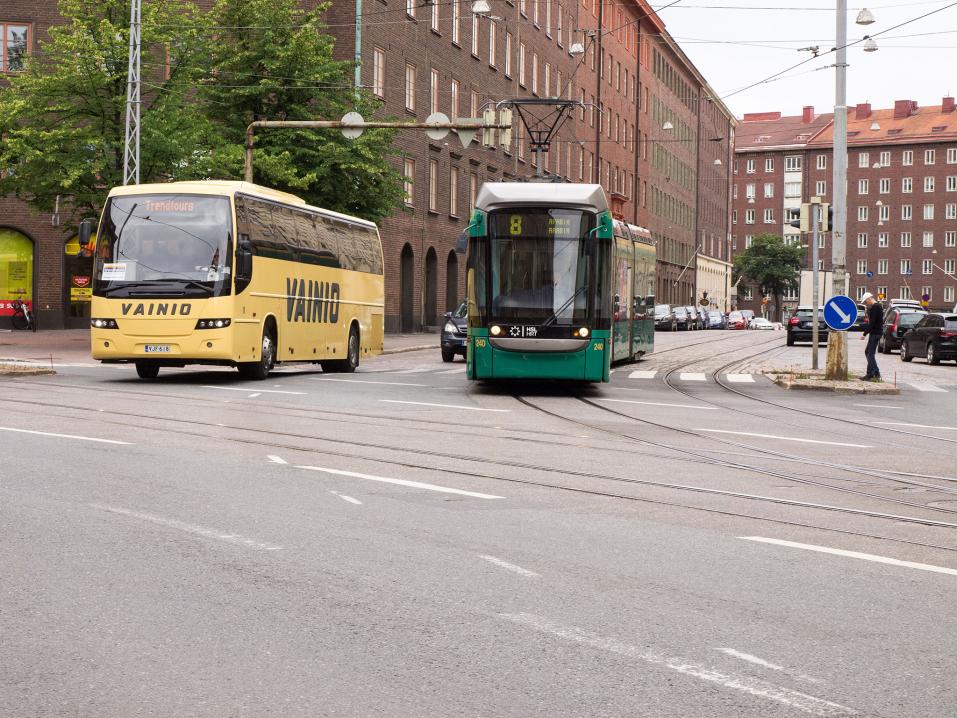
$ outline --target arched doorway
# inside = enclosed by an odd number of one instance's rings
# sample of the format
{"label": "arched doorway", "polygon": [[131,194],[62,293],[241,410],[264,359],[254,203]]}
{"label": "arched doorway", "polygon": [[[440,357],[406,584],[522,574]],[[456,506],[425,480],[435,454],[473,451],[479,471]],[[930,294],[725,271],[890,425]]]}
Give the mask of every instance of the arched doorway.
{"label": "arched doorway", "polygon": [[437,256],[434,248],[430,247],[426,255],[425,270],[425,291],[424,324],[431,327],[437,324],[436,312],[437,298]]}
{"label": "arched doorway", "polygon": [[405,244],[401,252],[400,267],[400,330],[405,333],[413,331],[414,291],[414,255],[410,244]]}
{"label": "arched doorway", "polygon": [[0,316],[10,316],[14,313],[11,304],[13,300],[20,299],[33,309],[34,305],[33,289],[34,285],[34,246],[32,240],[24,234],[14,229],[0,228]]}
{"label": "arched doorway", "polygon": [[455,251],[451,251],[448,256],[447,260],[446,275],[446,311],[454,311],[457,307],[459,301],[458,286],[458,259]]}

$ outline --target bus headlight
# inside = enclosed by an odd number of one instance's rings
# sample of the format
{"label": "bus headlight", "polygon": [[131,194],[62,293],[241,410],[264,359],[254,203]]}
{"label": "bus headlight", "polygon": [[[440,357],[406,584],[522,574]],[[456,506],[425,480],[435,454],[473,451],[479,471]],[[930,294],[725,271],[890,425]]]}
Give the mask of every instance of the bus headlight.
{"label": "bus headlight", "polygon": [[91,326],[95,328],[108,329],[118,329],[118,326],[115,320],[111,318],[91,318]]}
{"label": "bus headlight", "polygon": [[198,320],[195,329],[216,329],[228,327],[232,321],[228,318],[220,318],[218,319],[202,319]]}
{"label": "bus headlight", "polygon": [[573,335],[581,338],[585,338],[589,336],[589,329],[586,327],[582,327],[575,331]]}
{"label": "bus headlight", "polygon": [[493,336],[497,336],[501,335],[502,331],[501,327],[497,325],[493,325],[490,329],[490,334]]}

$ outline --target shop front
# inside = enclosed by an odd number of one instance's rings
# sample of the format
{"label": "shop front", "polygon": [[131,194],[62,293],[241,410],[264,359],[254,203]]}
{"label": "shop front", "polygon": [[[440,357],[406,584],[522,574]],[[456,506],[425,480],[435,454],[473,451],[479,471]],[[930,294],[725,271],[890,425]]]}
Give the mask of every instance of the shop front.
{"label": "shop front", "polygon": [[33,310],[34,298],[34,243],[28,236],[16,230],[8,228],[0,228],[0,317],[10,317],[14,314],[13,302],[19,299]]}
{"label": "shop front", "polygon": [[95,244],[95,235],[87,245],[80,245],[78,237],[74,236],[65,245],[64,268],[64,304],[66,308],[64,324],[68,328],[83,328],[89,326],[90,311],[92,296],[93,259]]}

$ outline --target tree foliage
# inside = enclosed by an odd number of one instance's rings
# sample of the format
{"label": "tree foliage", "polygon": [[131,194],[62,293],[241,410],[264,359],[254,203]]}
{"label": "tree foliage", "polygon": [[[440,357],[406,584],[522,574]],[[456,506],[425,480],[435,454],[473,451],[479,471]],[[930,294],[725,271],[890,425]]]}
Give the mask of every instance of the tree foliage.
{"label": "tree foliage", "polygon": [[770,234],[762,234],[753,238],[752,245],[735,258],[732,275],[732,281],[756,285],[762,294],[775,297],[775,304],[780,312],[781,306],[781,296],[789,290],[798,290],[800,271],[804,258],[804,249],[800,246],[786,244],[781,237]]}
{"label": "tree foliage", "polygon": [[[379,105],[364,93],[357,94],[351,83],[354,64],[333,59],[333,38],[325,33],[321,18],[325,4],[308,13],[300,8],[297,0],[218,0],[210,17],[216,31],[216,41],[209,46],[208,74],[200,93],[222,142],[211,158],[216,177],[242,178],[246,126],[255,119],[294,120],[337,119],[352,109],[369,118]],[[347,140],[339,130],[264,130],[255,133],[254,181],[297,194],[313,204],[374,220],[390,214],[402,199],[401,177],[388,162],[395,135],[393,130],[366,131],[358,140]]]}
{"label": "tree foliage", "polygon": [[[52,211],[59,195],[62,207],[71,209],[75,218],[97,215],[108,187],[122,183],[129,34],[129,0],[60,0],[59,11],[67,23],[49,28],[50,40],[39,43],[36,54],[27,57],[24,71],[10,77],[10,86],[0,89],[0,166],[7,171],[0,180],[0,195],[14,195],[41,211]],[[202,175],[207,171],[205,156],[194,151],[208,141],[209,127],[198,105],[183,102],[197,78],[192,57],[202,48],[208,33],[201,32],[203,17],[190,2],[143,3],[142,31],[141,182]]]}

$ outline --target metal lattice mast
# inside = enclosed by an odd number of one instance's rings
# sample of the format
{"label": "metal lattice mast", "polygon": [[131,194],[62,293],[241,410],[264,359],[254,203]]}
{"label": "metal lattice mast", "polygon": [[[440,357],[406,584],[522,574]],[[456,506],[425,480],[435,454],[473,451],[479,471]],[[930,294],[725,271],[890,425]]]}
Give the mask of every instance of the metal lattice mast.
{"label": "metal lattice mast", "polygon": [[140,180],[140,119],[141,65],[140,59],[141,39],[141,0],[131,0],[129,53],[124,155],[123,184],[138,184]]}

